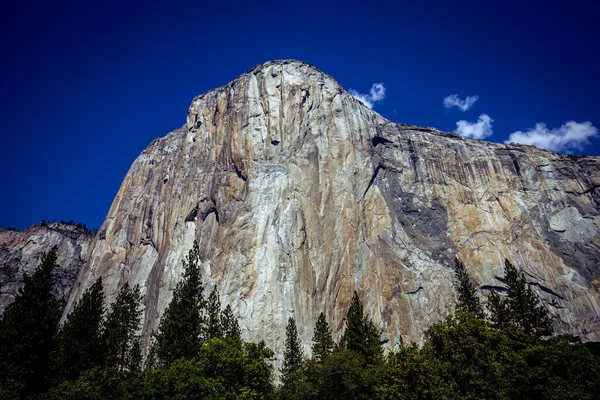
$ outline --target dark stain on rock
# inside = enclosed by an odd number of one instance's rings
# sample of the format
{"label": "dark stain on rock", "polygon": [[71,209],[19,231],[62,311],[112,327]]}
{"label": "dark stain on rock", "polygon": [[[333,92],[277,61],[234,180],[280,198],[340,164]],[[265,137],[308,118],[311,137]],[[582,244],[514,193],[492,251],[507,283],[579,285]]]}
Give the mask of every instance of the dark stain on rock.
{"label": "dark stain on rock", "polygon": [[377,178],[378,174],[381,169],[385,169],[383,166],[379,165],[375,168],[375,170],[364,193],[363,194],[363,198],[369,190],[374,182]]}
{"label": "dark stain on rock", "polygon": [[373,147],[377,147],[378,145],[389,146],[395,146],[394,142],[392,141],[379,136],[376,136],[371,139],[371,143]]}
{"label": "dark stain on rock", "polygon": [[415,178],[415,182],[419,182],[418,165],[418,155],[414,146],[413,140],[407,139],[407,143],[410,159],[411,165]]}
{"label": "dark stain on rock", "polygon": [[[390,170],[385,174],[385,178],[375,177],[374,182],[379,188],[394,219],[400,223],[417,248],[423,251],[429,252],[444,265],[452,265],[453,258],[456,253],[454,245],[450,239],[448,233],[447,209],[438,198],[415,200],[415,194],[403,190],[397,171]],[[385,179],[385,184],[379,184],[382,179]]]}
{"label": "dark stain on rock", "polygon": [[591,281],[600,276],[600,247],[593,243],[575,243],[563,240],[559,234],[551,230],[548,230],[546,240],[553,252],[563,259],[564,263],[568,266],[574,269],[587,280]]}

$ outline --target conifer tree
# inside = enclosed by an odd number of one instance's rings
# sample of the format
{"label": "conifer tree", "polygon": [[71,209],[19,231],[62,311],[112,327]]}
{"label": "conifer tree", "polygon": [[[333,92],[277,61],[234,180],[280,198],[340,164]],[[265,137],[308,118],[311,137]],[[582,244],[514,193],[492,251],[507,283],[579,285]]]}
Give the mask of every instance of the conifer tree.
{"label": "conifer tree", "polygon": [[238,340],[241,338],[241,334],[238,321],[233,314],[231,306],[227,305],[225,309],[221,315],[221,323],[224,337],[232,338]]}
{"label": "conifer tree", "polygon": [[503,298],[496,293],[492,293],[489,299],[488,306],[494,326],[498,328],[504,328],[512,324],[514,324],[526,333],[538,337],[552,335],[552,323],[547,311],[540,303],[536,295],[527,283],[523,273],[519,273],[515,267],[507,260],[505,260],[505,282],[507,286],[507,297]]}
{"label": "conifer tree", "polygon": [[284,355],[283,365],[280,371],[281,373],[281,380],[285,387],[294,382],[297,378],[297,374],[301,368],[303,360],[303,354],[294,318],[289,318],[286,330],[286,335]]}
{"label": "conifer tree", "polygon": [[40,264],[31,277],[25,276],[25,286],[20,289],[13,303],[7,307],[0,323],[0,386],[10,381],[24,387],[23,395],[38,393],[47,388],[51,355],[56,345],[55,338],[60,317],[59,303],[51,296],[52,282],[52,272],[56,266],[57,254],[57,248],[53,247],[49,252],[44,254]]}
{"label": "conifer tree", "polygon": [[490,291],[488,298],[487,308],[490,314],[490,319],[494,328],[499,329],[505,329],[511,325],[511,314],[508,305],[508,300],[495,291]]}
{"label": "conifer tree", "polygon": [[206,339],[221,338],[223,337],[223,327],[221,319],[221,304],[219,298],[219,293],[216,285],[209,297],[207,304],[207,326]]}
{"label": "conifer tree", "polygon": [[313,344],[312,347],[313,359],[320,363],[333,351],[335,345],[331,333],[330,329],[323,312],[321,312],[316,323],[312,340]]}
{"label": "conifer tree", "polygon": [[505,260],[505,278],[508,290],[507,297],[510,312],[512,316],[514,323],[522,329],[525,333],[537,336],[544,336],[552,334],[552,325],[546,309],[541,305],[537,296],[527,283],[523,273],[519,273],[515,267],[507,260]]}
{"label": "conifer tree", "polygon": [[102,279],[98,279],[83,295],[67,318],[59,332],[59,347],[57,365],[59,379],[74,381],[82,372],[101,365],[103,358],[101,340],[101,332],[104,314],[104,297]]}
{"label": "conifer tree", "polygon": [[176,286],[172,300],[162,316],[158,331],[154,337],[154,352],[159,365],[169,365],[179,358],[186,358],[191,359],[196,356],[205,337],[206,325],[205,304],[199,266],[199,246],[195,242],[193,247],[189,252],[186,260],[182,261],[184,269],[183,278]]}
{"label": "conifer tree", "polygon": [[377,330],[372,322],[368,317],[364,315],[363,306],[355,290],[352,301],[346,317],[346,329],[342,341],[343,347],[363,356],[368,364],[374,364],[382,361],[383,349],[379,341],[379,335]]}
{"label": "conifer tree", "polygon": [[455,258],[455,273],[458,284],[457,290],[458,294],[458,302],[456,307],[457,311],[473,313],[477,318],[483,318],[484,316],[483,308],[480,302],[475,289],[471,282],[468,274],[464,265],[460,259]]}
{"label": "conifer tree", "polygon": [[111,306],[106,321],[102,339],[104,345],[105,355],[105,362],[107,367],[116,367],[121,371],[135,369],[141,360],[139,337],[137,333],[140,327],[141,321],[141,296],[138,284],[132,290],[127,281],[119,292],[115,301]]}

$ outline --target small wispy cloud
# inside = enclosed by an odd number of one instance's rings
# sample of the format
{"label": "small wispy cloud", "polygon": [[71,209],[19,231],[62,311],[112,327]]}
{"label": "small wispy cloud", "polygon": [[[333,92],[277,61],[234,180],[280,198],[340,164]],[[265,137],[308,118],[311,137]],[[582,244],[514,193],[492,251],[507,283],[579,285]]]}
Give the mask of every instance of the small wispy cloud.
{"label": "small wispy cloud", "polygon": [[511,143],[511,142],[531,145],[548,150],[556,152],[570,152],[574,150],[581,150],[590,143],[589,139],[598,136],[598,129],[592,125],[592,123],[588,121],[580,123],[573,121],[569,121],[558,128],[548,129],[544,123],[537,123],[534,128],[525,132],[519,131],[511,133],[508,139],[504,143]]}
{"label": "small wispy cloud", "polygon": [[459,109],[464,112],[470,109],[478,99],[479,97],[478,95],[468,96],[463,100],[459,98],[458,94],[453,94],[445,97],[443,101],[443,105],[447,108],[457,107]]}
{"label": "small wispy cloud", "polygon": [[359,93],[359,92],[353,89],[349,89],[349,93],[355,98],[360,101],[370,109],[372,109],[375,103],[380,101],[384,99],[386,95],[386,89],[382,83],[374,83],[371,88],[368,94]]}
{"label": "small wispy cloud", "polygon": [[483,139],[492,135],[492,125],[493,119],[486,114],[481,114],[476,122],[470,122],[465,120],[461,120],[456,123],[457,127],[455,131],[459,135],[471,138],[478,139]]}

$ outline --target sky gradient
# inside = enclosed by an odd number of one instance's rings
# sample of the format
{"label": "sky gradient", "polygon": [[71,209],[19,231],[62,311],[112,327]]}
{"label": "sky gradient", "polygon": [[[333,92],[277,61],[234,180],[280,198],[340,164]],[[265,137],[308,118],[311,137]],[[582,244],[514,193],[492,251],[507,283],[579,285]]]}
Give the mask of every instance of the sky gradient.
{"label": "sky gradient", "polygon": [[[310,63],[333,77],[345,88],[371,105],[375,111],[394,121],[438,128],[502,143],[516,132],[531,138],[532,132],[544,143],[575,154],[600,155],[600,138],[592,135],[600,123],[600,103],[598,6],[589,1],[504,1],[500,2],[424,1],[392,6],[386,2],[251,2],[115,2],[39,2],[34,0],[6,5],[0,17],[3,42],[0,87],[2,126],[0,165],[4,178],[0,190],[0,224],[21,229],[45,219],[80,221],[99,228],[133,160],[153,140],[184,124],[189,101],[196,95],[225,84],[257,64],[276,59],[299,59]],[[577,148],[568,147],[576,137],[590,137]]]}

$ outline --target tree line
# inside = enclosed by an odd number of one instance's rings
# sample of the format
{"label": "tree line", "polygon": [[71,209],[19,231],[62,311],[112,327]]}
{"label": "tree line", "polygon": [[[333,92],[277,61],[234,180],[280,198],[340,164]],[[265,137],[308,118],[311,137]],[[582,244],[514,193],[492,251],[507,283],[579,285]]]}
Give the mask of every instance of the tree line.
{"label": "tree line", "polygon": [[[66,220],[60,220],[58,223],[60,224],[74,226],[79,229],[81,229],[86,232],[89,233],[97,233],[99,229],[93,228],[88,228],[86,224],[81,222],[75,223],[74,220],[64,221]],[[49,226],[47,225],[51,224],[58,222],[54,219],[51,221],[42,220],[39,225],[45,226]]]}
{"label": "tree line", "polygon": [[0,319],[0,399],[385,399],[595,399],[600,391],[600,355],[596,344],[585,344],[571,335],[553,335],[551,318],[520,272],[507,259],[505,266],[506,295],[491,292],[486,307],[482,305],[464,265],[457,259],[454,265],[458,298],[455,313],[428,328],[424,345],[404,344],[397,350],[385,355],[378,329],[365,312],[359,296],[355,291],[346,315],[344,331],[338,342],[334,341],[325,313],[320,314],[315,325],[310,358],[304,354],[294,318],[288,320],[282,366],[278,372],[273,368],[275,354],[262,342],[253,343],[242,341],[239,325],[229,304],[223,309],[217,287],[206,299],[198,263],[199,251],[196,243],[183,261],[183,277],[174,290],[173,297],[150,339],[148,354],[143,358],[139,335],[143,300],[139,288],[124,284],[113,303],[106,307],[101,278],[97,280],[84,294],[60,326],[59,304],[51,295],[52,272],[56,265],[56,248],[49,251]]}

